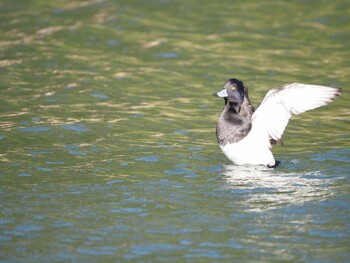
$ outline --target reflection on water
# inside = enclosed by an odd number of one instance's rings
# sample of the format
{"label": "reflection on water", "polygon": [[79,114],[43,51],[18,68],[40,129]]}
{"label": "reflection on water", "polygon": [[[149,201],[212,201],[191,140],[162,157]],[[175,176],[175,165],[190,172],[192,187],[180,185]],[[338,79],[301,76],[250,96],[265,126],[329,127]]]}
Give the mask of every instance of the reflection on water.
{"label": "reflection on water", "polygon": [[[222,260],[226,262],[281,262],[340,262],[348,259],[349,215],[349,94],[346,90],[349,82],[349,1],[251,1],[239,0],[205,1],[162,0],[136,1],[81,0],[59,1],[32,0],[28,1],[1,1],[0,6],[0,196],[0,260],[7,262],[123,262],[127,261],[150,262],[162,261],[175,262],[216,262]],[[228,166],[222,171],[221,163],[228,163],[215,141],[215,123],[223,105],[210,95],[230,77],[242,78],[249,87],[252,100],[256,106],[268,89],[292,81],[306,82],[343,88],[344,92],[336,102],[324,108],[291,120],[285,135],[285,147],[275,147],[274,152],[283,160],[302,154],[305,162],[290,162],[274,170]]]}
{"label": "reflection on water", "polygon": [[224,173],[224,179],[233,192],[242,193],[247,197],[245,201],[251,210],[260,210],[273,209],[283,205],[292,205],[301,204],[314,201],[321,201],[332,196],[336,191],[332,186],[333,183],[340,179],[333,176],[327,176],[320,171],[316,171],[297,173],[289,173],[281,172],[277,169],[271,169],[261,166],[253,166],[247,167],[231,165],[226,165]]}

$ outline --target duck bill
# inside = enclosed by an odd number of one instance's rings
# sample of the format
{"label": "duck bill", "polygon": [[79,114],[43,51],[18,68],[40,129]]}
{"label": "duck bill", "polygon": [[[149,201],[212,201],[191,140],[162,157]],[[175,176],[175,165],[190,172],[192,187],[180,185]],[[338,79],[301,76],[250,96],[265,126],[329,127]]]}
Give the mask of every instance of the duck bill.
{"label": "duck bill", "polygon": [[219,97],[224,98],[228,97],[228,95],[226,89],[224,89],[218,92],[213,93],[213,95]]}

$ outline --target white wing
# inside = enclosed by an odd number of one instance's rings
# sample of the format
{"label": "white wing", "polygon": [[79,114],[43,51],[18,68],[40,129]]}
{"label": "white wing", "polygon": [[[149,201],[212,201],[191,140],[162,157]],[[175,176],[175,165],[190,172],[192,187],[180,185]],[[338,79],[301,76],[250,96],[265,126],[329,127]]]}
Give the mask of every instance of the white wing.
{"label": "white wing", "polygon": [[342,93],[340,89],[322,86],[296,83],[292,83],[283,86],[279,88],[273,89],[268,92],[259,106],[252,116],[252,132],[256,134],[261,134],[258,136],[269,140],[271,138],[275,140],[280,140],[292,114],[298,114],[326,105]]}

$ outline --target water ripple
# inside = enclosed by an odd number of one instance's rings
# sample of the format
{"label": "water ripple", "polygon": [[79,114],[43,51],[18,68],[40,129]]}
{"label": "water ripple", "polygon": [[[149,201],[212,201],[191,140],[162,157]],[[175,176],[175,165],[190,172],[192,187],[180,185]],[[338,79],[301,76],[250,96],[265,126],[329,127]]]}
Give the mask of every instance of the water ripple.
{"label": "water ripple", "polygon": [[34,126],[32,127],[23,127],[17,128],[17,130],[25,132],[45,132],[51,130],[51,127],[45,126]]}
{"label": "water ripple", "polygon": [[157,162],[159,161],[159,157],[154,155],[150,155],[152,156],[147,156],[136,158],[135,160],[139,161],[150,162]]}
{"label": "water ripple", "polygon": [[76,132],[86,132],[91,130],[82,124],[63,124],[65,125],[61,125],[61,127],[67,130],[70,130]]}

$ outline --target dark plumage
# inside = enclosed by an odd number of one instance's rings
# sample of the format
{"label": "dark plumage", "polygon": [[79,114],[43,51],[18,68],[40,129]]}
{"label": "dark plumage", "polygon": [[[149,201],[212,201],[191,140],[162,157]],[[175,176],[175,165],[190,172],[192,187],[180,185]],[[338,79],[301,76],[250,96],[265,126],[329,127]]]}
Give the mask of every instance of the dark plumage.
{"label": "dark plumage", "polygon": [[282,135],[287,124],[290,118],[293,114],[297,114],[326,105],[341,93],[340,89],[322,86],[296,83],[287,84],[275,89],[270,90],[265,97],[256,111],[250,101],[248,95],[248,90],[245,86],[242,81],[232,78],[227,81],[222,90],[212,95],[224,98],[225,106],[219,118],[216,129],[217,140],[221,148],[227,157],[235,164],[250,164],[257,165],[261,164],[270,167],[276,166],[279,162],[274,159],[271,150],[271,145],[281,140]]}
{"label": "dark plumage", "polygon": [[[217,124],[216,131],[217,140],[220,145],[225,145],[228,143],[235,143],[239,141],[245,137],[250,131],[252,126],[251,121],[251,117],[254,111],[254,108],[249,99],[247,90],[244,86],[243,82],[236,79],[229,79],[226,83],[223,89],[227,91],[227,97],[224,97],[225,104],[224,109],[221,115]],[[221,96],[217,93],[214,93],[215,96]]]}

